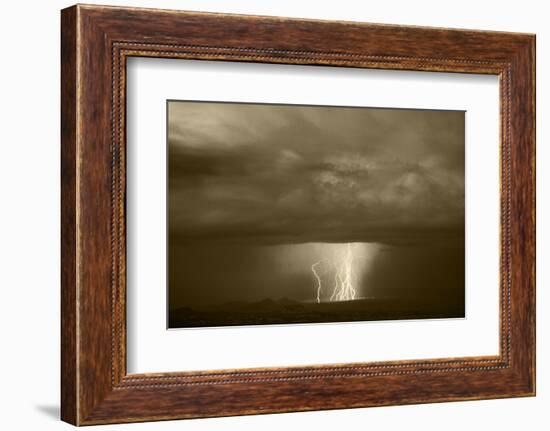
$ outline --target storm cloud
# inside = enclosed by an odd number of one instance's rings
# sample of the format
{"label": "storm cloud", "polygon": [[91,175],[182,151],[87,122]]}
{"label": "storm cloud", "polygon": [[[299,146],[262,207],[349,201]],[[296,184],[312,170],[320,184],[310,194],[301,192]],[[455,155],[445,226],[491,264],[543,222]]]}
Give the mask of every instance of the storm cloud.
{"label": "storm cloud", "polygon": [[464,111],[449,111],[309,106],[168,101],[169,232],[172,243],[215,241],[262,244],[357,241],[402,244],[445,240],[449,237],[464,239]]}

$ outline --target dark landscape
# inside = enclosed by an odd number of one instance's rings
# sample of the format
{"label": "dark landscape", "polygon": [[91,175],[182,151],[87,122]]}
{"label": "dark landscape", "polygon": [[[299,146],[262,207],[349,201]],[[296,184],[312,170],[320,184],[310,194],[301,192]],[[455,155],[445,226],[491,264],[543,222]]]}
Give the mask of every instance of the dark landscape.
{"label": "dark landscape", "polygon": [[341,322],[443,318],[464,318],[464,301],[456,298],[441,298],[436,301],[391,298],[361,299],[346,301],[319,303],[311,303],[294,301],[287,298],[277,300],[267,299],[256,302],[229,302],[212,308],[198,309],[183,307],[171,311],[169,317],[169,328],[178,328],[252,325],[334,322]]}

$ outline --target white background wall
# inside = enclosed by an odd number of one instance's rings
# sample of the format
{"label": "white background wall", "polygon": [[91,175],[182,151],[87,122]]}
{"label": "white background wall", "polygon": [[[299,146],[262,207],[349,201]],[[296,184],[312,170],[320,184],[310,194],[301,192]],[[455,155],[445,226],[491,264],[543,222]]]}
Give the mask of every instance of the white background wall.
{"label": "white background wall", "polygon": [[[72,4],[64,0],[3,2],[0,17],[2,56],[0,71],[0,203],[0,287],[4,296],[0,302],[0,322],[2,345],[0,349],[0,428],[10,430],[28,429],[47,430],[70,429],[69,425],[59,422],[59,217],[59,10]],[[143,1],[137,0],[111,2],[104,0],[108,4],[359,21],[527,32],[537,33],[537,43],[538,239],[538,331],[538,397],[531,398],[272,415],[99,427],[95,429],[177,430],[259,430],[297,429],[320,430],[347,429],[467,430],[488,427],[502,431],[520,429],[543,430],[550,424],[549,318],[545,311],[550,307],[550,297],[545,291],[550,275],[544,264],[550,257],[550,231],[544,222],[550,215],[550,196],[543,191],[550,183],[550,152],[545,145],[550,129],[545,121],[550,115],[549,68],[550,36],[549,17],[544,1],[470,1],[450,2],[417,0],[364,2],[347,0],[325,2],[298,0],[258,0],[254,1],[220,0]]]}

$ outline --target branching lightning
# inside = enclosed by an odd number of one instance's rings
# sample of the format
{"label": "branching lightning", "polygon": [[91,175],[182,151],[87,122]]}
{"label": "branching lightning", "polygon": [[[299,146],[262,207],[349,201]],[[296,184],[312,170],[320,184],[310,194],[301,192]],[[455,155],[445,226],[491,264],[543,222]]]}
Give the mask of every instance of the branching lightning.
{"label": "branching lightning", "polygon": [[315,269],[321,262],[322,261],[318,261],[311,266],[311,269],[317,281],[317,293],[316,297],[317,303],[320,303],[320,296],[322,285],[321,279],[319,275],[316,271]]}
{"label": "branching lightning", "polygon": [[[334,272],[334,286],[329,301],[346,301],[355,300],[357,293],[355,286],[355,276],[353,268],[354,259],[352,243],[347,243],[345,248],[342,253],[338,253],[334,258],[329,266]],[[321,291],[322,281],[316,269],[319,264],[323,261],[317,261],[310,267],[316,279],[317,293],[316,302],[321,303]]]}

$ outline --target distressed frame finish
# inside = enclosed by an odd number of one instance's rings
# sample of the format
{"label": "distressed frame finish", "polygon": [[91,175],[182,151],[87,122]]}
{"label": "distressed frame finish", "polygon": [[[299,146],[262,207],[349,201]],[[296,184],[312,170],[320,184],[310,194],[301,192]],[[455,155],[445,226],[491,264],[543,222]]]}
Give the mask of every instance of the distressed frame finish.
{"label": "distressed frame finish", "polygon": [[[61,95],[62,117],[62,344],[61,419],[76,425],[390,405],[535,395],[535,66],[535,35],[245,16],[195,13],[159,10],[77,5],[62,11],[62,91]],[[411,70],[493,74],[500,76],[501,176],[500,351],[498,356],[278,368],[127,375],[126,370],[125,329],[125,136],[126,58],[135,56]]]}

